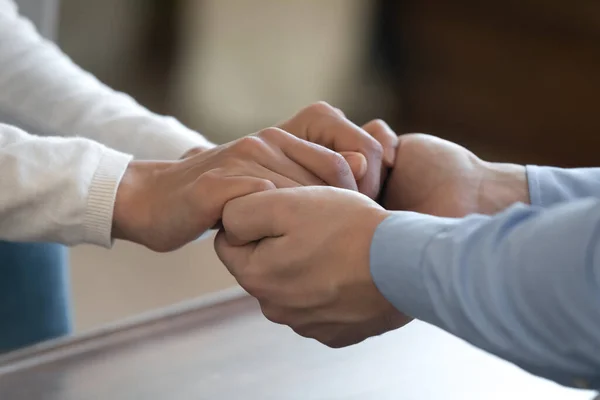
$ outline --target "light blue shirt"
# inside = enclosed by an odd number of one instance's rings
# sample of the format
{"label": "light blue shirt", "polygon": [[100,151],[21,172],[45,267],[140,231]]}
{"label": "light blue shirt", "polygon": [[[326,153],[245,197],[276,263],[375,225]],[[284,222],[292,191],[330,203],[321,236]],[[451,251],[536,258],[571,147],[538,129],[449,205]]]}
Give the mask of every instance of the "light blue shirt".
{"label": "light blue shirt", "polygon": [[473,215],[462,219],[441,218],[408,212],[398,212],[384,220],[376,230],[371,247],[371,272],[378,289],[400,311],[441,328],[532,373],[568,386],[600,389],[600,168],[567,170],[555,168],[529,166],[527,170],[532,206],[518,204],[494,216]]}

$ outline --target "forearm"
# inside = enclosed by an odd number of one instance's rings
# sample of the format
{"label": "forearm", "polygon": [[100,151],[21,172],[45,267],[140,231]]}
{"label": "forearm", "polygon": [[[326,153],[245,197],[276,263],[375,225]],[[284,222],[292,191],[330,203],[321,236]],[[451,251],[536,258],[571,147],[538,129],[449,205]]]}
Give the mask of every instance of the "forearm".
{"label": "forearm", "polygon": [[0,239],[14,241],[40,241],[57,242],[69,245],[88,243],[108,247],[111,243],[114,203],[120,180],[130,161],[131,156],[114,151],[90,140],[77,138],[67,139],[53,137],[43,138],[30,135],[19,129],[5,125],[0,125]]}
{"label": "forearm", "polygon": [[54,45],[41,38],[29,22],[19,17],[12,1],[0,0],[0,111],[18,119],[21,125],[36,133],[61,136],[84,136],[124,152],[135,155],[138,159],[176,159],[192,148],[213,146],[205,138],[185,127],[173,118],[156,115],[138,104],[129,96],[114,91],[101,83],[94,77],[80,69]]}
{"label": "forearm", "polygon": [[521,203],[530,204],[531,200],[526,170],[526,167],[517,164],[503,163],[496,163],[482,162],[480,166],[482,170],[481,184],[479,188],[476,213],[488,215],[492,215],[502,211],[516,203]]}
{"label": "forearm", "polygon": [[600,201],[585,200],[545,210],[519,205],[493,217],[476,215],[463,219],[443,219],[424,215],[399,213],[380,224],[373,241],[371,259],[372,274],[382,293],[401,311],[440,327],[531,372],[574,387],[584,380],[592,387],[600,387],[600,335],[600,264],[596,261],[600,252]]}

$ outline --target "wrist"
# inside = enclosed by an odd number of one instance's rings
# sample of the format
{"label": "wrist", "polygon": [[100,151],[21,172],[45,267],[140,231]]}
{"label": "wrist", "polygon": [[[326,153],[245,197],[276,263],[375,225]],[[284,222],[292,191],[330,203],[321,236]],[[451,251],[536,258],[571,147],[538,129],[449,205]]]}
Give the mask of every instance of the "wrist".
{"label": "wrist", "polygon": [[493,214],[503,210],[515,203],[521,203],[530,204],[530,197],[525,166],[516,164],[500,163],[482,162],[482,171],[483,169],[482,181],[479,192],[478,203],[478,212],[484,214]]}
{"label": "wrist", "polygon": [[163,166],[170,163],[165,162],[131,161],[126,170],[118,186],[114,204],[112,227],[112,238],[115,239],[134,241],[140,228],[145,230],[144,226],[150,226],[152,221],[147,221],[149,213],[144,211],[148,206],[149,195],[151,194],[152,182],[156,173]]}

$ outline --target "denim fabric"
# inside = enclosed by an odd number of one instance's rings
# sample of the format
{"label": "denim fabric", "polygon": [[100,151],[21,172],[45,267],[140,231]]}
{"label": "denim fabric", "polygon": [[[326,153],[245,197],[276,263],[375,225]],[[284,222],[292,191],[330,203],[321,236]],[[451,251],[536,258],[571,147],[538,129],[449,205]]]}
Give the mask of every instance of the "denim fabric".
{"label": "denim fabric", "polygon": [[0,352],[5,352],[69,334],[72,327],[68,262],[68,252],[64,246],[45,243],[10,243],[0,241]]}

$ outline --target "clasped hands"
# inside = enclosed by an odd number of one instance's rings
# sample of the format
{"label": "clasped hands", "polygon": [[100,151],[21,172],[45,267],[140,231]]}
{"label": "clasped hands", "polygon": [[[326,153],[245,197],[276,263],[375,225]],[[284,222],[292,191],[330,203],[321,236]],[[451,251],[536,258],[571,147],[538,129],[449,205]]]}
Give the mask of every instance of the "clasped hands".
{"label": "clasped hands", "polygon": [[[156,251],[171,251],[193,240],[210,227],[220,227],[215,243],[217,254],[242,287],[259,301],[263,313],[271,321],[289,326],[300,335],[313,338],[331,347],[343,347],[402,326],[412,319],[394,308],[381,294],[371,278],[369,262],[371,240],[378,225],[394,210],[406,210],[443,216],[459,217],[473,212],[492,213],[528,196],[524,167],[485,162],[458,145],[427,135],[397,135],[381,120],[372,121],[361,128],[346,119],[342,112],[325,103],[317,103],[302,110],[289,120],[278,126],[215,148],[194,150],[177,162],[132,162],[120,184],[114,210],[113,236],[142,244]],[[385,176],[388,184],[381,191]]]}

